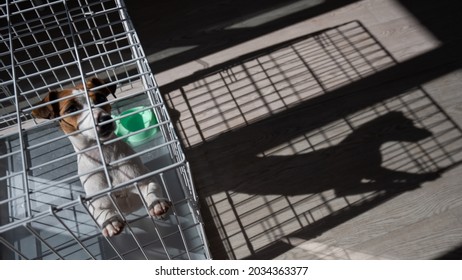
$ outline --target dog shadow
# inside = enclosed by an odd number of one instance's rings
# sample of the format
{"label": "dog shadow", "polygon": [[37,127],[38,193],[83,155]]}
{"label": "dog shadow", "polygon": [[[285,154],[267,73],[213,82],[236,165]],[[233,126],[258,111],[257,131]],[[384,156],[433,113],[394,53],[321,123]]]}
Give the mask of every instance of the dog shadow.
{"label": "dog shadow", "polygon": [[[223,152],[218,156],[209,155],[205,156],[209,160],[207,178],[198,178],[204,182],[199,183],[199,187],[208,180],[213,177],[213,184],[207,183],[205,188],[201,187],[201,193],[209,195],[223,191],[231,191],[242,193],[264,195],[281,195],[290,196],[322,192],[333,188],[337,196],[358,194],[373,191],[400,192],[408,191],[419,187],[422,183],[439,178],[444,169],[439,169],[431,172],[417,173],[389,169],[383,166],[383,159],[381,148],[383,144],[391,141],[416,143],[433,135],[430,131],[416,126],[413,121],[400,112],[390,112],[358,127],[336,145],[301,154],[282,156],[277,155],[263,156],[250,155],[238,149]],[[192,162],[193,166],[199,162]]]}

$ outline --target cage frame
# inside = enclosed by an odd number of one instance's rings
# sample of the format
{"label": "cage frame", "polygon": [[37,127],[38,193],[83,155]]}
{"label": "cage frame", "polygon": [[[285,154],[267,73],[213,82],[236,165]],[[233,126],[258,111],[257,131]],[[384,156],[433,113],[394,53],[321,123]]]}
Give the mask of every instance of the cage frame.
{"label": "cage frame", "polygon": [[[6,154],[0,155],[0,162],[7,162],[7,168],[20,162],[17,172],[9,172],[6,168],[0,175],[0,184],[10,186],[12,180],[21,180],[24,186],[15,193],[8,188],[7,194],[0,194],[0,207],[9,211],[6,223],[4,216],[0,222],[0,243],[14,259],[69,258],[61,251],[76,245],[79,257],[94,259],[105,258],[101,250],[94,254],[86,243],[91,240],[112,248],[112,258],[125,259],[132,251],[119,248],[112,238],[102,238],[94,229],[84,237],[73,226],[68,219],[59,215],[66,211],[72,211],[91,219],[94,226],[98,227],[88,208],[87,201],[107,195],[127,224],[123,233],[131,238],[136,245],[130,250],[138,252],[135,258],[149,259],[153,257],[145,250],[150,245],[143,244],[132,227],[137,222],[148,219],[153,227],[157,239],[165,253],[162,258],[177,259],[211,258],[199,209],[199,204],[190,169],[157,83],[148,62],[123,0],[109,0],[99,1],[87,0],[69,1],[63,0],[31,1],[27,3],[23,1],[8,0],[0,6],[0,21],[7,23],[5,28],[0,28],[1,42],[0,47],[1,69],[0,84],[0,141]],[[56,88],[64,88],[81,83],[87,93],[86,78],[94,76],[110,81],[105,85],[115,85],[122,94],[101,104],[91,106],[88,94],[84,94],[87,105],[91,108],[110,104],[119,111],[133,103],[147,101],[148,105],[141,110],[152,110],[159,123],[116,139],[103,142],[98,139],[96,147],[103,163],[99,169],[104,172],[109,187],[91,196],[79,195],[62,203],[36,206],[37,194],[54,186],[70,185],[82,175],[75,173],[61,180],[48,182],[32,182],[31,179],[41,181],[30,174],[63,162],[73,162],[79,153],[72,151],[47,162],[33,163],[33,151],[43,149],[58,142],[67,141],[65,134],[32,145],[28,139],[36,131],[58,130],[55,123],[61,118],[50,120],[35,120],[29,116],[46,92]],[[138,148],[133,156],[146,157],[156,153],[169,156],[169,162],[139,177],[116,186],[112,185],[108,171],[110,163],[105,163],[101,146],[116,142],[150,129],[158,129],[155,144],[148,148]],[[134,185],[139,192],[137,181],[152,176],[159,177],[167,198],[173,202],[170,217],[171,226],[177,229],[166,235],[160,232],[159,223],[147,214],[131,218],[121,211],[112,195],[115,191]],[[61,231],[69,234],[70,239],[60,247],[53,244],[53,239],[42,235],[41,230],[33,225],[50,218],[61,226]],[[38,249],[36,255],[22,251],[19,245],[4,235],[15,230],[27,231],[35,243],[47,248],[40,254]],[[178,234],[184,249],[175,249],[178,254],[171,253],[165,240]],[[190,229],[194,238],[199,240],[197,248],[191,248],[186,235]],[[11,213],[12,209],[23,203],[24,211],[15,217]],[[124,117],[119,115],[113,118],[114,123]],[[96,134],[97,123],[93,118],[93,129]],[[52,37],[55,32],[61,32],[59,37]],[[36,43],[28,46],[29,39]],[[183,192],[178,199],[178,189]],[[53,14],[43,16],[46,11]]]}

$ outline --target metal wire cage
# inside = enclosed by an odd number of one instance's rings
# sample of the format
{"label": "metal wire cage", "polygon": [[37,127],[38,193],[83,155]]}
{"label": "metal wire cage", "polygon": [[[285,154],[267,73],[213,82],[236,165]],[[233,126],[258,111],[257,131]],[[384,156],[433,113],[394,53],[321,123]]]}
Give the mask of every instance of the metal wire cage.
{"label": "metal wire cage", "polygon": [[[89,0],[52,0],[10,1],[0,4],[0,239],[0,259],[206,259],[210,257],[188,164],[185,159],[157,85],[122,0],[93,1]],[[163,221],[151,219],[144,208],[122,216],[126,222],[125,231],[115,237],[105,238],[89,212],[86,198],[77,173],[76,154],[66,135],[58,129],[57,122],[53,120],[39,121],[31,118],[31,112],[47,92],[83,83],[89,77],[93,76],[110,81],[110,85],[117,85],[117,98],[109,98],[114,117],[135,106],[140,111],[153,110],[158,122],[131,135],[151,129],[158,130],[148,142],[138,144],[134,149],[151,172],[163,186],[164,192],[173,203],[171,214]],[[108,189],[103,195],[107,195],[129,184],[122,184]]]}

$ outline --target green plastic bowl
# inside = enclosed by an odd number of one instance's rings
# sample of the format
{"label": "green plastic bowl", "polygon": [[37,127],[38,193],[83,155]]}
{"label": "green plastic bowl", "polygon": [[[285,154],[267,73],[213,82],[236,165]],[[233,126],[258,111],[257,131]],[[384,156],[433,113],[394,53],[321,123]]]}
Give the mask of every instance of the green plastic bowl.
{"label": "green plastic bowl", "polygon": [[[158,122],[153,111],[142,106],[123,111],[118,117],[122,117],[116,121],[116,127],[115,134],[120,137],[139,131],[152,126],[158,123]],[[139,132],[128,137],[123,139],[132,146],[136,146],[147,142],[153,138],[158,130],[157,127],[152,127],[152,128]],[[137,111],[141,111],[134,114],[130,114]],[[128,115],[124,117],[124,115]]]}

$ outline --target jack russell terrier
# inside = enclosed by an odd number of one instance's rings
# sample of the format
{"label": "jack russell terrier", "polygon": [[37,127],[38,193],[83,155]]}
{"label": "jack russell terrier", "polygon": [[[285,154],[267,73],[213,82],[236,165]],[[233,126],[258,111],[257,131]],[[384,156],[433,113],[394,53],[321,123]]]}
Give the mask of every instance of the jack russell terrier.
{"label": "jack russell terrier", "polygon": [[[41,106],[32,111],[32,115],[36,118],[52,119],[60,116],[59,123],[61,128],[70,140],[77,154],[78,173],[87,196],[91,196],[100,193],[109,187],[105,171],[101,168],[105,162],[108,168],[108,173],[112,187],[136,178],[149,172],[138,157],[127,158],[134,154],[130,146],[123,141],[118,141],[101,145],[104,163],[103,164],[97,144],[97,136],[101,142],[116,138],[114,133],[115,125],[111,117],[111,106],[107,101],[107,96],[115,93],[116,86],[105,86],[104,82],[97,78],[92,78],[87,81],[85,87],[81,84],[73,88],[52,91],[37,105]],[[89,210],[102,229],[102,235],[109,237],[119,234],[124,229],[124,221],[107,195],[92,200],[89,205]],[[162,197],[162,188],[153,177],[136,182],[148,208],[149,215],[158,218],[164,218],[172,203]],[[115,191],[112,197],[114,198],[121,211],[129,213],[143,206],[136,186],[132,186]],[[86,98],[86,93],[91,103],[89,107]],[[93,122],[96,124],[96,136]]]}

